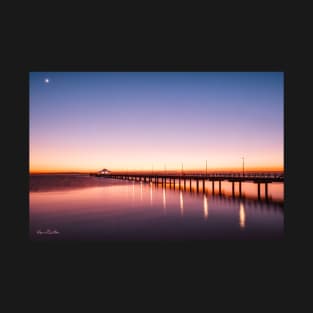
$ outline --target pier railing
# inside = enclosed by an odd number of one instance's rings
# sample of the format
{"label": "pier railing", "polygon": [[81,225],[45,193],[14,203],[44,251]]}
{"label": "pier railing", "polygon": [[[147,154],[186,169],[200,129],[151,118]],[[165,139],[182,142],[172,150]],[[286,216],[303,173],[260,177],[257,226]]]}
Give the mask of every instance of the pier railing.
{"label": "pier railing", "polygon": [[212,173],[201,173],[197,172],[179,173],[164,173],[160,172],[156,173],[127,173],[119,172],[113,173],[113,172],[109,174],[103,174],[95,173],[90,175],[105,177],[138,177],[145,178],[143,177],[166,178],[189,179],[201,180],[205,179],[212,180],[224,180],[253,181],[266,181],[271,182],[275,181],[284,182],[284,173],[262,172],[235,173],[234,172]]}

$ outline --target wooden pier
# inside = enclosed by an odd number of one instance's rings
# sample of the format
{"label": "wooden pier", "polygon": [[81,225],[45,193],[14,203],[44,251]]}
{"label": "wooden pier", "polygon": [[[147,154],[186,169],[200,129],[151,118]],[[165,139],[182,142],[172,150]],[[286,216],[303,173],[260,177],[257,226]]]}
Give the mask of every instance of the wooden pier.
{"label": "wooden pier", "polygon": [[268,184],[276,182],[284,183],[284,175],[269,173],[252,173],[242,174],[234,173],[196,174],[175,174],[177,175],[169,174],[135,174],[123,173],[113,174],[115,173],[107,174],[94,173],[89,175],[100,177],[117,179],[150,183],[166,185],[169,184],[170,189],[178,184],[180,189],[181,188],[186,191],[188,183],[191,192],[193,180],[196,184],[196,191],[199,192],[199,184],[202,184],[202,190],[205,190],[206,183],[212,183],[212,193],[215,194],[216,183],[218,183],[218,193],[221,194],[222,190],[222,182],[227,181],[232,183],[232,196],[235,197],[235,193],[236,185],[238,185],[239,193],[240,198],[242,195],[242,182],[252,182],[257,184],[258,199],[261,199],[261,185],[264,185],[264,198],[268,200]]}

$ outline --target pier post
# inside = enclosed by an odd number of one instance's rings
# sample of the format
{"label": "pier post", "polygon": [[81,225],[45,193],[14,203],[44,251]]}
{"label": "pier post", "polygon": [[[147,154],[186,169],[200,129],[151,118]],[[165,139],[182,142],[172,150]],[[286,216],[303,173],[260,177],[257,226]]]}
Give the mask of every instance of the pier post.
{"label": "pier post", "polygon": [[205,193],[205,179],[203,179],[203,184],[202,189],[203,187],[203,193]]}
{"label": "pier post", "polygon": [[221,196],[221,180],[219,180],[219,193]]}
{"label": "pier post", "polygon": [[268,183],[265,183],[265,199],[268,200]]}
{"label": "pier post", "polygon": [[186,179],[184,179],[184,189],[186,192]]}
{"label": "pier post", "polygon": [[242,182],[240,180],[239,185],[239,194],[240,198],[242,194],[241,191],[241,186]]}
{"label": "pier post", "polygon": [[196,181],[197,193],[199,193],[199,179],[196,179]]}
{"label": "pier post", "polygon": [[233,180],[232,185],[232,197],[236,196],[235,195],[235,184]]}
{"label": "pier post", "polygon": [[212,193],[214,196],[214,180],[212,180]]}
{"label": "pier post", "polygon": [[261,192],[260,191],[260,183],[257,183],[258,187],[258,199],[259,201],[261,197],[260,196]]}

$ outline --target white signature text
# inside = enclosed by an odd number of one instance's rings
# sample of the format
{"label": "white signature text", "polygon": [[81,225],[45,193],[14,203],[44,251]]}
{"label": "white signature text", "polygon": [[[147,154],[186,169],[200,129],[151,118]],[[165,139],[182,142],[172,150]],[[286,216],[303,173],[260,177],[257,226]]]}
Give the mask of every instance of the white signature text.
{"label": "white signature text", "polygon": [[60,233],[56,230],[52,230],[48,229],[45,231],[37,230],[37,235],[55,235]]}

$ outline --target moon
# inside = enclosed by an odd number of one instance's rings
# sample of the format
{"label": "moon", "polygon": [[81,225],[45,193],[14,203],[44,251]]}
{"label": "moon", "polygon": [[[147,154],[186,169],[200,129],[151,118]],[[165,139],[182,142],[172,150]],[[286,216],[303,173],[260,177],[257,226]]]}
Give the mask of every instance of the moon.
{"label": "moon", "polygon": [[50,79],[49,78],[45,78],[44,81],[47,85],[50,81]]}

